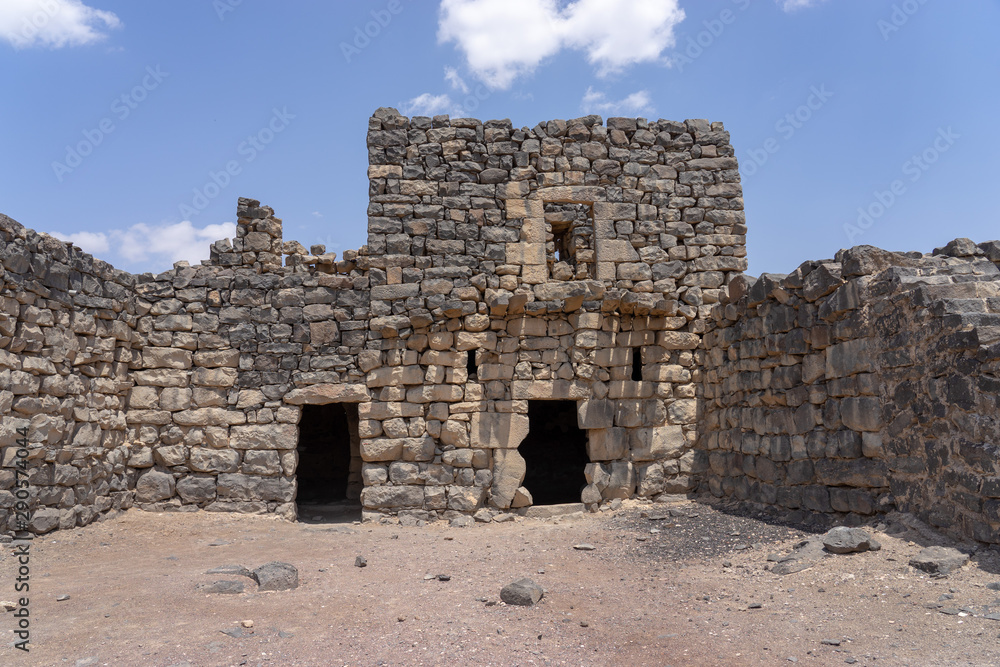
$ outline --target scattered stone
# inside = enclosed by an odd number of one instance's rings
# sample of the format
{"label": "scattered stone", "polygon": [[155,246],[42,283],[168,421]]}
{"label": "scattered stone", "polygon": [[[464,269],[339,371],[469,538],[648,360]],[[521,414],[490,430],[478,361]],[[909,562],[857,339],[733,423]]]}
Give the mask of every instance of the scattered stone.
{"label": "scattered stone", "polygon": [[368,563],[365,557],[359,555],[356,558],[354,563],[355,567],[362,568],[366,567]]}
{"label": "scattered stone", "polygon": [[276,561],[267,563],[255,569],[252,573],[252,577],[258,584],[258,591],[278,591],[294,589],[298,587],[298,573],[296,568],[288,563]]}
{"label": "scattered stone", "polygon": [[248,569],[241,565],[223,565],[204,572],[208,575],[218,575],[241,576],[252,578],[252,573]]}
{"label": "scattered stone", "polygon": [[2,606],[5,612],[9,612],[14,610],[17,608],[17,604],[13,602],[7,601],[0,601],[0,606]]}
{"label": "scattered stone", "polygon": [[826,550],[835,554],[844,554],[864,552],[869,550],[876,551],[881,549],[881,545],[866,531],[860,528],[852,528],[844,526],[838,526],[827,532],[821,539]]}
{"label": "scattered stone", "polygon": [[587,543],[583,543],[574,545],[573,546],[574,549],[580,551],[592,551],[596,549],[594,545]]}
{"label": "scattered stone", "polygon": [[451,576],[446,574],[439,574],[435,575],[435,577],[438,581],[446,582],[451,580]]}
{"label": "scattered stone", "polygon": [[254,624],[255,623],[251,620],[243,620],[240,625],[244,628],[253,628]]}
{"label": "scattered stone", "polygon": [[229,628],[221,630],[220,632],[234,638],[243,638],[251,636],[254,634],[252,630],[248,630],[242,627],[237,626],[235,627]]}
{"label": "scattered stone", "polygon": [[820,540],[810,539],[801,542],[796,545],[791,553],[780,557],[776,565],[772,568],[771,572],[780,575],[787,575],[803,571],[810,568],[822,559],[824,555],[824,545]]}
{"label": "scattered stone", "polygon": [[763,603],[752,603],[748,605],[748,609],[761,609],[763,605],[761,604]]}
{"label": "scattered stone", "polygon": [[71,596],[67,594],[62,594],[55,598],[57,602],[69,600]]}
{"label": "scattered stone", "polygon": [[840,646],[843,642],[839,639],[825,639],[821,640],[821,645],[836,646]]}
{"label": "scattered stone", "polygon": [[544,589],[530,579],[526,578],[522,578],[511,583],[503,587],[500,596],[502,601],[509,605],[526,606],[532,606],[541,600],[544,594]]}
{"label": "scattered stone", "polygon": [[220,580],[211,584],[199,586],[199,589],[208,594],[240,594],[244,592],[245,588],[244,583],[239,581],[225,580]]}
{"label": "scattered stone", "polygon": [[917,556],[909,560],[909,565],[924,572],[937,575],[946,575],[960,568],[969,560],[969,556],[954,548],[937,546],[925,547]]}

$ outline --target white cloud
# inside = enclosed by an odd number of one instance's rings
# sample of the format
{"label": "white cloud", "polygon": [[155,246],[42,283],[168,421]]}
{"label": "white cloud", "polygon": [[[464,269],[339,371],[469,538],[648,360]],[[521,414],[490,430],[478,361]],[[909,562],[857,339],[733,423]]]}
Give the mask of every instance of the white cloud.
{"label": "white cloud", "polygon": [[104,39],[107,35],[106,30],[120,28],[122,24],[119,18],[112,12],[95,9],[86,5],[80,0],[0,0],[0,39],[8,42],[18,49],[36,46],[55,48],[90,44]]}
{"label": "white cloud", "polygon": [[789,12],[810,7],[815,6],[826,0],[775,0],[780,5],[784,11]]}
{"label": "white cloud", "polygon": [[431,116],[448,113],[453,113],[458,107],[447,94],[438,95],[434,95],[430,93],[424,93],[403,104],[401,110],[404,115],[411,116]]}
{"label": "white cloud", "polygon": [[51,232],[50,235],[63,241],[70,242],[76,245],[86,252],[95,255],[105,254],[109,251],[110,247],[106,233],[97,233],[82,231],[70,234],[64,234],[57,232]]}
{"label": "white cloud", "polygon": [[468,94],[470,89],[469,88],[456,69],[452,67],[445,67],[445,80],[451,84],[452,88],[460,91],[464,94]]}
{"label": "white cloud", "polygon": [[138,270],[161,270],[177,261],[186,260],[195,265],[210,256],[209,246],[216,240],[235,237],[236,223],[211,224],[201,228],[195,227],[189,220],[177,223],[150,224],[140,223],[123,230],[110,230],[98,233],[82,231],[69,234],[50,232],[56,238],[74,243],[84,250],[121,268],[133,268],[137,265],[142,265]]}
{"label": "white cloud", "polygon": [[588,87],[581,103],[581,109],[586,114],[615,115],[619,114],[632,115],[645,115],[653,113],[654,109],[650,95],[646,90],[637,91],[620,100],[608,100],[606,94]]}
{"label": "white cloud", "polygon": [[566,48],[582,50],[601,76],[608,75],[635,63],[660,61],[662,52],[675,43],[674,27],[686,17],[677,0],[576,0],[561,8],[555,0],[441,0],[438,39],[440,43],[455,42],[464,55],[470,69],[491,88],[508,89],[517,77],[531,73],[547,58]]}

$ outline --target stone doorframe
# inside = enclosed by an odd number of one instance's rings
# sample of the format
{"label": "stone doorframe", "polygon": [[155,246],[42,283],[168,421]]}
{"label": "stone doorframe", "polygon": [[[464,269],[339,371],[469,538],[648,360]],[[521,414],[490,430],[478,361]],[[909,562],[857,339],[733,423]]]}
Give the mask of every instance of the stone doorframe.
{"label": "stone doorframe", "polygon": [[[372,402],[371,396],[366,384],[317,384],[295,389],[287,393],[283,398],[283,402],[289,405],[300,407],[300,418],[302,405],[326,405],[340,403],[364,404]],[[298,447],[299,431],[298,424],[296,424],[296,452]],[[360,439],[358,443],[358,455],[360,459]],[[296,475],[298,466],[298,458],[296,454]],[[353,456],[353,442],[352,444],[352,458]]]}

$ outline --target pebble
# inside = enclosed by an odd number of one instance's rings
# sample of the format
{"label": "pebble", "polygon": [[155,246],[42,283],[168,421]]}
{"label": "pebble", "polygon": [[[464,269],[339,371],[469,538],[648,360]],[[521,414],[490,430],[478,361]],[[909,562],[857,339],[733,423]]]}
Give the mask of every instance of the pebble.
{"label": "pebble", "polygon": [[356,558],[354,563],[355,567],[362,568],[366,567],[368,563],[365,557],[359,555]]}
{"label": "pebble", "polygon": [[57,597],[56,596],[56,601],[64,601],[68,600],[72,597],[68,594],[64,594]]}
{"label": "pebble", "polygon": [[573,545],[573,549],[581,551],[592,551],[596,549],[594,545],[587,543],[583,543],[579,544]]}
{"label": "pebble", "polygon": [[840,646],[842,642],[838,639],[823,639],[820,643],[824,645],[835,646]]}
{"label": "pebble", "polygon": [[253,620],[243,620],[240,625],[244,628],[253,628],[254,624]]}

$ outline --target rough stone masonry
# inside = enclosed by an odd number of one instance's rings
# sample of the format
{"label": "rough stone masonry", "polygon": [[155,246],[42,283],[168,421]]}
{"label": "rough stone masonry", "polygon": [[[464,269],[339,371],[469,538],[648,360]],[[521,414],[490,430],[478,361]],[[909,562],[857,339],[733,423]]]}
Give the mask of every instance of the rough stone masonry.
{"label": "rough stone masonry", "polygon": [[17,526],[15,486],[19,431],[27,433],[31,528],[36,533],[82,525],[124,508],[276,513],[294,519],[299,482],[300,422],[308,406],[350,405],[348,496],[360,500],[366,520],[504,519],[534,503],[524,443],[548,425],[530,415],[536,405],[569,405],[585,441],[585,461],[550,464],[583,467],[578,499],[592,510],[612,499],[698,492],[855,518],[896,506],[983,541],[1000,542],[1000,471],[997,467],[1000,315],[1000,244],[957,241],[931,255],[890,253],[865,246],[841,252],[835,260],[805,263],[788,276],[745,277],[745,220],[737,161],[722,123],[588,117],[516,129],[508,121],[412,117],[382,107],[369,119],[369,244],[342,256],[282,239],[282,221],[258,201],[239,199],[237,238],[213,243],[209,261],[155,275],[123,273],[69,245],[0,216],[2,295],[0,323],[0,516],[9,530]]}

